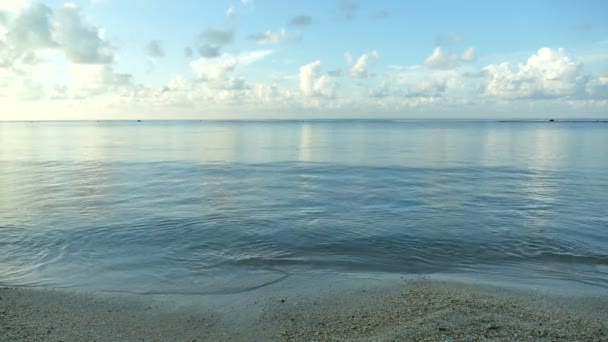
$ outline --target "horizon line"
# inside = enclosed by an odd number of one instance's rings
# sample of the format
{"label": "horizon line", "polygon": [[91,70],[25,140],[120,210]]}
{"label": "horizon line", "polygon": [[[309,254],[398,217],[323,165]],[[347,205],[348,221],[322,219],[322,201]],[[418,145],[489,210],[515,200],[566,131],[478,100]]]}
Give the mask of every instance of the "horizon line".
{"label": "horizon line", "polygon": [[264,122],[271,121],[294,122],[323,122],[346,121],[477,121],[500,122],[608,122],[608,118],[554,118],[548,117],[546,118],[334,118],[282,119],[273,118],[265,119],[138,119],[136,118],[130,119],[42,119],[6,120],[0,119],[0,123],[51,122]]}

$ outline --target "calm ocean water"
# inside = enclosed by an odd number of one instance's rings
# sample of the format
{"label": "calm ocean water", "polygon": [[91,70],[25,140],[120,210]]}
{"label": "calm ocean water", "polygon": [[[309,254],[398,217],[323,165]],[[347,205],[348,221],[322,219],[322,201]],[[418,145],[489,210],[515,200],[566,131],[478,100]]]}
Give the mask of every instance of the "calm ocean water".
{"label": "calm ocean water", "polygon": [[553,123],[460,121],[263,121],[253,122],[71,122],[0,123],[0,285],[69,287],[149,293],[214,293],[243,291],[307,272],[355,273],[450,274],[542,283],[557,281],[608,288],[608,123],[564,122]]}

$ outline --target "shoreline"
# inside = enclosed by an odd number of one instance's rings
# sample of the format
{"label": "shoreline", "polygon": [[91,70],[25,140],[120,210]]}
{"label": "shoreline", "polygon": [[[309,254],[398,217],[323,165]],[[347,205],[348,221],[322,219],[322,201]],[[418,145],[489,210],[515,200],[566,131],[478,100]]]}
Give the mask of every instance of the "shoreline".
{"label": "shoreline", "polygon": [[608,296],[572,296],[549,291],[431,279],[358,279],[337,277],[318,279],[295,277],[286,281],[244,293],[220,295],[143,295],[58,289],[0,287],[0,341],[157,341],[372,341],[414,340],[429,341],[574,341],[608,341]]}

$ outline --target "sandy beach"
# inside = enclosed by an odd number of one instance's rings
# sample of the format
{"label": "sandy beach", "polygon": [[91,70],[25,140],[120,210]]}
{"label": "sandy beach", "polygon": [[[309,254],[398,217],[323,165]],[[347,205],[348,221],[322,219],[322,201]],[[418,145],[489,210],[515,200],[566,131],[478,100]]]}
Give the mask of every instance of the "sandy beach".
{"label": "sandy beach", "polygon": [[331,341],[608,341],[608,299],[604,296],[567,295],[541,290],[511,288],[422,279],[381,285],[371,282],[346,287],[347,282],[312,287],[304,284],[301,291],[287,290],[290,284],[230,295],[143,295],[87,292],[83,291],[19,288],[0,288],[0,340],[7,341]]}

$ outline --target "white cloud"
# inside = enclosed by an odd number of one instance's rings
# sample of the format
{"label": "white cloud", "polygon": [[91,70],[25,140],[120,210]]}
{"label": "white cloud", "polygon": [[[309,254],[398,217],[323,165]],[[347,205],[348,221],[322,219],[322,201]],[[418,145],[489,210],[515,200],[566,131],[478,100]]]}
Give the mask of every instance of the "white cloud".
{"label": "white cloud", "polygon": [[252,64],[269,56],[274,52],[271,50],[259,50],[233,55],[227,54],[211,60],[206,58],[201,58],[190,63],[191,66],[196,75],[200,80],[214,82],[221,82],[227,80],[227,75],[234,71],[239,66],[246,66]]}
{"label": "white cloud", "polygon": [[65,7],[58,10],[55,16],[55,35],[57,40],[61,45],[66,54],[67,58],[72,62],[78,64],[111,64],[114,59],[114,50],[106,41],[100,38],[99,29],[93,26],[84,20],[80,11],[78,8],[67,8]]}
{"label": "white cloud", "polygon": [[379,57],[378,53],[375,50],[368,53],[364,53],[358,58],[356,63],[353,66],[350,71],[350,75],[355,78],[366,78],[370,77],[368,70],[368,65],[373,57],[375,59]]}
{"label": "white cloud", "polygon": [[454,54],[449,55],[444,53],[441,47],[437,45],[433,50],[431,54],[425,59],[423,64],[429,68],[440,69],[452,69],[460,66],[464,63],[473,61],[476,57],[476,52],[475,48],[471,47],[465,51],[463,55],[461,56]]}
{"label": "white cloud", "polygon": [[346,51],[344,54],[344,56],[345,60],[348,65],[352,65],[354,61],[354,58],[351,52],[350,51]]}
{"label": "white cloud", "polygon": [[276,33],[268,30],[268,31],[258,33],[250,35],[250,39],[254,40],[257,43],[261,45],[272,45],[280,43],[283,39],[283,35],[281,33],[284,31],[278,32]]}
{"label": "white cloud", "polygon": [[271,103],[279,99],[281,95],[277,86],[272,84],[268,85],[269,84],[257,84],[254,90],[255,97],[260,101],[267,103]]}
{"label": "white cloud", "polygon": [[249,36],[250,39],[256,41],[257,44],[262,45],[275,45],[287,41],[297,41],[300,39],[299,36],[294,33],[288,31],[284,28],[283,28],[276,32],[268,30],[264,32],[256,33]]}
{"label": "white cloud", "polygon": [[97,95],[99,94],[108,92],[117,88],[129,86],[131,82],[131,75],[127,74],[119,74],[114,71],[112,65],[88,64],[71,64],[69,68],[69,74],[72,81],[72,86],[77,92],[79,96]]}
{"label": "white cloud", "polygon": [[184,77],[180,75],[176,75],[178,76],[175,76],[170,80],[168,84],[168,88],[171,90],[177,90],[179,91],[188,90],[193,88],[193,83],[188,80]]}
{"label": "white cloud", "polygon": [[219,58],[219,59],[210,61],[210,60],[202,58],[191,62],[191,66],[195,73],[198,78],[205,81],[216,81],[223,80],[227,74],[235,69],[238,63],[236,57],[228,56],[230,57]]}
{"label": "white cloud", "polygon": [[69,60],[74,63],[97,64],[109,64],[113,62],[114,52],[112,48],[104,39],[104,31],[92,26],[83,19],[80,9],[68,2],[54,12],[44,4],[34,3],[21,11],[8,26],[6,37],[9,45],[8,49],[12,50],[12,55],[17,57],[35,51],[53,49],[63,51]]}
{"label": "white cloud", "polygon": [[240,65],[249,65],[265,58],[273,54],[275,52],[272,50],[255,50],[257,51],[252,51],[239,54],[236,57]]}
{"label": "white cloud", "polygon": [[[343,54],[347,65],[327,65],[335,71],[323,70],[319,60],[294,68],[297,56],[280,55],[274,63],[263,63],[264,70],[253,70],[246,67],[263,60],[272,54],[272,49],[229,54],[223,50],[236,39],[236,26],[226,21],[226,28],[204,30],[185,52],[193,74],[188,77],[170,76],[177,66],[169,62],[153,79],[154,85],[134,83],[130,74],[120,72],[117,49],[106,38],[114,35],[88,21],[84,9],[70,3],[58,2],[51,8],[33,0],[29,6],[24,2],[0,0],[0,91],[0,108],[23,102],[43,109],[45,104],[73,104],[81,109],[101,105],[98,114],[115,105],[126,113],[131,105],[143,108],[142,113],[153,112],[176,113],[162,108],[189,108],[194,113],[200,113],[201,106],[231,113],[237,112],[266,113],[270,110],[294,113],[301,111],[350,115],[355,112],[378,113],[387,110],[397,113],[409,112],[409,108],[423,108],[429,112],[436,109],[459,108],[469,103],[491,109],[502,104],[522,108],[547,104],[569,106],[604,108],[608,102],[608,75],[598,77],[584,74],[582,64],[560,49],[541,48],[528,59],[515,55],[501,56],[507,60],[520,58],[523,62],[497,63],[481,68],[470,62],[477,60],[476,48],[453,44],[462,42],[461,37],[449,36],[421,64],[412,66],[387,66],[387,73],[380,73],[374,68],[378,53],[373,51],[354,56],[348,51]],[[259,45],[271,45],[299,39],[294,30],[311,25],[312,18],[299,14],[286,23],[283,29],[266,31],[251,36]],[[150,41],[144,48],[153,65],[166,54],[160,41]],[[592,72],[602,71],[600,60],[589,66],[590,54],[578,49],[579,56]],[[347,17],[353,18],[359,9],[356,2],[344,1]],[[234,18],[235,11],[246,11],[238,1],[225,12],[228,19]],[[195,60],[197,52],[202,58]]]}
{"label": "white cloud", "polygon": [[42,70],[36,71],[35,69],[29,70],[24,74],[17,74],[8,69],[0,68],[0,99],[6,99],[22,101],[35,101],[43,98],[45,94],[43,85],[38,80],[44,76],[46,70]]}
{"label": "white cloud", "polygon": [[459,61],[458,57],[454,55],[450,56],[446,56],[442,51],[441,47],[435,47],[432,53],[424,60],[424,65],[431,68],[446,69],[453,68],[459,65]]}
{"label": "white cloud", "polygon": [[595,99],[608,99],[608,75],[605,75],[592,80],[587,84],[587,88],[586,90],[590,98]]}
{"label": "white cloud", "polygon": [[101,41],[106,41],[106,32],[105,28],[99,28],[98,31],[98,35],[99,39],[103,40]]}
{"label": "white cloud", "polygon": [[234,6],[230,6],[226,11],[226,17],[230,20],[234,20],[236,17],[236,15]]}
{"label": "white cloud", "polygon": [[299,72],[299,76],[300,90],[302,94],[307,97],[313,97],[317,96],[326,97],[331,97],[335,96],[335,92],[336,86],[329,76],[325,75],[320,75],[321,62],[317,60],[311,63],[301,66]]}
{"label": "white cloud", "polygon": [[0,40],[0,68],[6,68],[13,76],[13,84],[20,84],[13,92],[13,98],[21,100],[63,99],[85,97],[107,93],[117,89],[131,86],[131,75],[114,73],[114,50],[104,38],[104,32],[85,21],[79,8],[71,3],[66,3],[54,10],[40,3],[34,3],[23,9],[7,23],[7,30],[5,40]]}
{"label": "white cloud", "polygon": [[415,69],[411,69],[398,72],[385,77],[381,83],[368,89],[369,97],[379,99],[388,99],[393,98],[406,99],[439,98],[443,96],[447,89],[448,77],[444,71],[432,72]]}
{"label": "white cloud", "polygon": [[434,81],[424,80],[409,89],[408,93],[406,95],[410,97],[436,97],[441,96],[441,94],[445,92],[446,88],[446,80],[438,81]]}
{"label": "white cloud", "polygon": [[52,29],[51,22],[52,10],[44,4],[36,3],[24,9],[14,20],[10,26],[6,35],[10,43],[15,49],[22,50],[30,49],[35,50],[55,47],[57,45],[52,37]]}
{"label": "white cloud", "polygon": [[581,74],[582,64],[574,61],[567,55],[563,49],[542,48],[529,58],[526,63],[513,67],[508,63],[488,65],[484,69],[488,79],[486,90],[488,95],[504,98],[537,98],[560,97],[570,97],[581,95],[584,91],[584,87],[588,79]]}
{"label": "white cloud", "polygon": [[27,6],[29,1],[25,0],[3,0],[1,1],[0,2],[0,12],[17,13]]}
{"label": "white cloud", "polygon": [[468,62],[470,62],[476,59],[476,49],[473,47],[469,47],[464,53],[462,57],[462,60]]}

